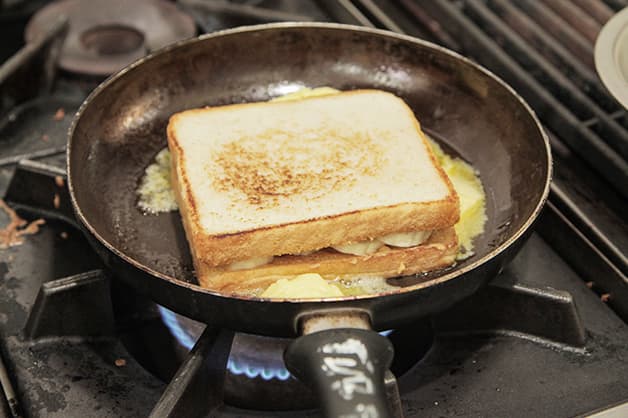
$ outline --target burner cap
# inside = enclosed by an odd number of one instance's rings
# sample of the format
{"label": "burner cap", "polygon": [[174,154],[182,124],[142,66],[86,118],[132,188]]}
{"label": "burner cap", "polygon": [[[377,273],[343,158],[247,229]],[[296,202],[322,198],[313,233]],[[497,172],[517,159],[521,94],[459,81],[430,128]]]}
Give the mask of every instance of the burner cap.
{"label": "burner cap", "polygon": [[196,32],[194,20],[171,3],[163,0],[62,0],[51,3],[35,14],[26,27],[25,36],[27,41],[33,40],[44,31],[46,27],[60,15],[66,15],[70,21],[69,31],[59,61],[59,67],[70,72],[98,76],[107,76],[123,68],[140,57],[169,43],[194,36]]}

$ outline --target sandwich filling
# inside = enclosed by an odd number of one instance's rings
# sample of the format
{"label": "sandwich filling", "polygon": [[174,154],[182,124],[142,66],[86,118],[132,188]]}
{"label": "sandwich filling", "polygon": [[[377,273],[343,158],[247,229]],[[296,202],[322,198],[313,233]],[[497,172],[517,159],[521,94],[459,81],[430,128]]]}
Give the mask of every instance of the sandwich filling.
{"label": "sandwich filling", "polygon": [[[433,231],[416,231],[418,232],[398,233],[390,234],[368,241],[338,245],[330,247],[334,250],[344,254],[363,256],[373,254],[385,246],[401,248],[408,248],[420,245],[427,241],[431,235]],[[243,270],[256,268],[272,262],[275,256],[268,257],[258,257],[242,261],[232,263],[227,266],[227,270]],[[309,252],[295,255],[309,255],[314,252]]]}

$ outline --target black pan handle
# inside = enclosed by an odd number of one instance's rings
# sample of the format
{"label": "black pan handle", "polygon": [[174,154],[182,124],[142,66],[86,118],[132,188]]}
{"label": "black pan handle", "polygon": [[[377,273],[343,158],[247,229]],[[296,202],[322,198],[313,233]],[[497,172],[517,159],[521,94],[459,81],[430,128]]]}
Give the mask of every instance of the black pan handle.
{"label": "black pan handle", "polygon": [[374,331],[350,328],[341,328],[321,331],[300,337],[290,344],[284,354],[285,364],[291,373],[314,389],[321,403],[324,416],[330,418],[344,417],[349,418],[385,418],[390,416],[387,404],[384,376],[393,359],[393,347],[389,340]]}

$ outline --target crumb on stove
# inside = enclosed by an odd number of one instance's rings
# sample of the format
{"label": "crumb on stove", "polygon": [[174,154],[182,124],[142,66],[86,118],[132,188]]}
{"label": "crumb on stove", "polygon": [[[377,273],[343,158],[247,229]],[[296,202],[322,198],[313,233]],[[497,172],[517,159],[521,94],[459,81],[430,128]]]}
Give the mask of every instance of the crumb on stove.
{"label": "crumb on stove", "polygon": [[31,222],[30,223],[23,219],[10,207],[0,198],[0,209],[4,210],[10,219],[10,223],[0,230],[0,249],[5,249],[14,246],[22,244],[24,240],[23,236],[35,234],[39,231],[41,225],[45,224],[44,219],[38,219]]}
{"label": "crumb on stove", "polygon": [[64,108],[58,108],[53,117],[54,120],[57,121],[61,121],[65,116],[65,112]]}
{"label": "crumb on stove", "polygon": [[62,176],[55,176],[55,184],[59,187],[63,187],[64,185],[64,180]]}
{"label": "crumb on stove", "polygon": [[44,134],[41,136],[41,140],[45,142],[48,142],[49,140],[49,136],[46,134]]}
{"label": "crumb on stove", "polygon": [[63,239],[67,239],[68,237],[68,233],[64,231],[60,233],[60,237]]}
{"label": "crumb on stove", "polygon": [[58,209],[60,206],[60,197],[56,192],[53,199],[53,204],[56,209]]}
{"label": "crumb on stove", "polygon": [[126,360],[122,358],[119,358],[115,360],[114,363],[117,367],[122,367],[126,365]]}
{"label": "crumb on stove", "polygon": [[611,299],[611,295],[609,293],[605,293],[600,296],[601,301],[605,303],[607,302]]}

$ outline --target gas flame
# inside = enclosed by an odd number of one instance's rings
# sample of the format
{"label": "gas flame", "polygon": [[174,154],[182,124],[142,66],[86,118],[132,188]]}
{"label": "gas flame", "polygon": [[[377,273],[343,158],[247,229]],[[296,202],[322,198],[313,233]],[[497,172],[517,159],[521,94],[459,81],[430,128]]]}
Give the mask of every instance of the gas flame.
{"label": "gas flame", "polygon": [[[275,379],[284,380],[290,379],[290,373],[286,368],[270,367],[260,364],[254,364],[242,359],[239,359],[231,353],[227,363],[227,368],[233,375],[245,375],[249,378],[253,379],[258,378],[268,381]],[[180,322],[176,313],[162,306],[158,305],[158,309],[165,325],[177,341],[188,350],[192,349],[200,335],[195,335],[183,327]],[[393,331],[391,330],[380,332],[381,335],[387,336]]]}
{"label": "gas flame", "polygon": [[[256,364],[251,364],[238,358],[231,354],[228,360],[227,368],[233,375],[245,375],[249,378],[253,379],[258,377],[267,381],[275,379],[286,380],[290,377],[290,373],[284,368],[277,368]],[[181,323],[179,322],[177,314],[163,307],[158,305],[159,311],[164,323],[176,340],[184,347],[190,351],[198,339],[200,335],[194,335],[182,327]]]}

